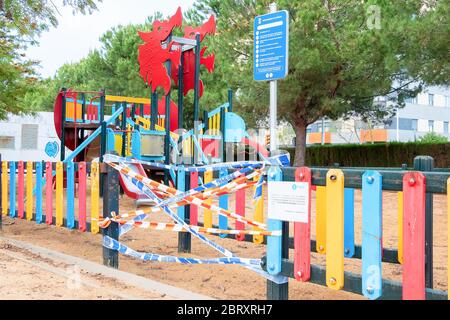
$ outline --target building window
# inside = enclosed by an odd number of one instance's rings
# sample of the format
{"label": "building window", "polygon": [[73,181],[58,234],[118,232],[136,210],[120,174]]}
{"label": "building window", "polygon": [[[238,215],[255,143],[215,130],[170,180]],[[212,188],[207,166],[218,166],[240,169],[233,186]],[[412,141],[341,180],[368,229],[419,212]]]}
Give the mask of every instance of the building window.
{"label": "building window", "polygon": [[405,102],[412,104],[417,104],[418,102],[418,101],[417,97],[412,97],[405,99]]}
{"label": "building window", "polygon": [[450,107],[450,96],[445,96],[445,105],[446,107]]}
{"label": "building window", "polygon": [[0,136],[0,149],[10,149],[14,150],[15,148],[15,137],[11,136]]}
{"label": "building window", "polygon": [[443,126],[443,130],[445,134],[446,132],[448,135],[449,131],[449,122],[444,122]]}
{"label": "building window", "polygon": [[416,119],[412,119],[411,122],[411,130],[413,131],[417,131],[418,129],[418,120]]}
{"label": "building window", "polygon": [[434,106],[434,94],[428,94],[428,103],[430,106]]}
{"label": "building window", "polygon": [[428,131],[430,132],[434,132],[434,120],[429,120],[428,123]]}
{"label": "building window", "polygon": [[38,135],[38,131],[39,125],[37,124],[22,124],[22,132],[21,137],[22,145],[22,149],[28,150],[37,149]]}

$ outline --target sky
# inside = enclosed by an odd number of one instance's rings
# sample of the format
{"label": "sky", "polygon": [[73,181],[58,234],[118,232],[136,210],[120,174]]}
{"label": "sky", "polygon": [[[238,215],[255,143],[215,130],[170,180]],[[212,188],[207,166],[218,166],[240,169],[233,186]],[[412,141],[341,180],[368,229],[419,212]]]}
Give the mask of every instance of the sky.
{"label": "sky", "polygon": [[[90,50],[101,47],[99,39],[101,35],[112,27],[120,24],[125,25],[132,23],[135,24],[144,23],[147,17],[153,15],[154,12],[159,11],[165,16],[174,14],[179,6],[185,11],[192,6],[195,0],[103,0],[103,2],[98,4],[98,11],[85,15],[79,14],[73,15],[71,7],[65,7],[59,6],[59,13],[58,18],[59,24],[56,28],[52,28],[48,31],[43,33],[39,39],[39,46],[32,47],[28,48],[26,53],[28,58],[41,61],[40,66],[37,70],[42,77],[49,77],[54,75],[60,66],[66,63],[75,62],[86,56]],[[62,0],[54,2],[62,4]]]}

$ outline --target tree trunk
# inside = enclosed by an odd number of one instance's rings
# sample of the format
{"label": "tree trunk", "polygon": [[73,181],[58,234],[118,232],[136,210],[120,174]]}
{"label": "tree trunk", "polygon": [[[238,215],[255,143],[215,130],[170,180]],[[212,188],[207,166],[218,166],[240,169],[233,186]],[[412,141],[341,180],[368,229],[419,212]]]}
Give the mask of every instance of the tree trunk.
{"label": "tree trunk", "polygon": [[296,137],[295,153],[294,166],[299,166],[297,167],[305,166],[306,152],[307,123],[302,121],[298,122],[300,123],[296,123],[294,129]]}

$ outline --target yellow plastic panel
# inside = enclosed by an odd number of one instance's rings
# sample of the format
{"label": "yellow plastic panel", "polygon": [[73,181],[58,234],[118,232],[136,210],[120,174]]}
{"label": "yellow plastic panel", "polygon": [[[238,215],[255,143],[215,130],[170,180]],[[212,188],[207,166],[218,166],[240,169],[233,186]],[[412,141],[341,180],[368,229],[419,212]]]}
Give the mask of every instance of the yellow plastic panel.
{"label": "yellow plastic panel", "polygon": [[[264,199],[264,193],[262,193],[260,198],[259,199],[255,201],[254,221],[260,222],[263,223],[264,221],[263,209]],[[258,244],[262,244],[264,240],[264,236],[260,235],[254,235],[253,238],[253,243]],[[254,181],[258,181],[260,177],[254,177]],[[259,228],[255,227],[252,228],[255,230],[260,230]],[[256,186],[253,188],[256,189]]]}
{"label": "yellow plastic panel", "polygon": [[397,211],[398,215],[398,260],[400,264],[403,264],[403,192],[399,192],[397,193],[398,201]]}
{"label": "yellow plastic panel", "polygon": [[334,169],[327,172],[326,195],[326,220],[327,224],[326,233],[326,282],[328,287],[337,290],[343,289],[344,283],[344,176],[341,170]]}
{"label": "yellow plastic panel", "polygon": [[[212,211],[207,209],[205,209],[204,212],[204,226],[207,228],[212,228]],[[213,177],[213,171],[209,170],[204,173],[204,183],[207,183],[212,181]],[[212,204],[212,199],[209,199],[205,202],[210,205]]]}
{"label": "yellow plastic panel", "polygon": [[326,215],[326,187],[318,186],[316,188],[316,249],[318,253],[322,254],[326,254],[326,228],[327,224]]}
{"label": "yellow plastic panel", "polygon": [[2,215],[6,216],[8,214],[8,210],[9,206],[8,201],[8,162],[4,161],[2,163],[2,174],[1,178],[2,188]]}
{"label": "yellow plastic panel", "polygon": [[33,217],[33,163],[30,161],[28,161],[26,167],[27,172],[26,173],[26,220],[31,221]]}

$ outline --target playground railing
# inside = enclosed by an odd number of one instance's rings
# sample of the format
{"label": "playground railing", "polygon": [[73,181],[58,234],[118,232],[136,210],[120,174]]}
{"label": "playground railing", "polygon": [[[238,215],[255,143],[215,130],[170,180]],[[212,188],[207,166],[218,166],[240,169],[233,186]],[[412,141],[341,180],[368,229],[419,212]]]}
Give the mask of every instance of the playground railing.
{"label": "playground railing", "polygon": [[[450,171],[433,167],[433,159],[429,157],[416,157],[413,168],[335,168],[314,167],[310,168],[281,167],[279,177],[280,181],[302,181],[310,183],[312,189],[316,188],[315,239],[310,238],[311,222],[301,225],[294,223],[293,237],[289,234],[290,223],[279,221],[283,234],[275,240],[282,243],[274,249],[273,240],[277,237],[245,234],[220,234],[221,237],[267,245],[268,255],[262,258],[264,268],[274,264],[279,264],[278,274],[288,277],[358,294],[362,294],[371,299],[446,299],[449,292],[434,289],[433,244],[433,194],[446,194],[450,213]],[[100,212],[99,177],[103,173],[103,218],[110,217],[112,212],[120,213],[118,172],[106,165],[97,163],[73,163],[13,162],[3,161],[0,166],[1,182],[0,202],[2,215],[95,233],[99,232],[98,222],[102,219]],[[383,191],[398,192],[397,248],[384,247],[382,241],[382,225],[383,215],[381,200]],[[219,216],[218,225],[214,225],[211,211],[191,204],[179,209],[185,221],[192,225],[209,228],[230,229],[227,217]],[[226,170],[214,173],[208,170],[204,172],[193,172],[178,171],[176,181],[180,191],[186,191],[230,173]],[[270,223],[264,217],[264,195],[255,203],[253,212],[248,212],[245,188],[237,191],[234,212],[245,217],[251,214],[254,221]],[[362,244],[355,244],[355,188],[362,191]],[[403,264],[403,281],[394,281],[382,277],[383,264]],[[278,284],[268,281],[268,299],[288,299],[288,283]],[[354,273],[344,269],[344,258],[362,260],[362,273]],[[189,233],[179,232],[179,252],[191,252],[191,238]],[[104,263],[117,268],[119,260],[117,251],[104,248]],[[309,258],[313,252],[334,257],[322,265],[310,264]],[[118,223],[112,223],[105,231],[106,235],[118,240]],[[220,208],[229,209],[231,195],[221,195],[218,200]],[[244,225],[236,222],[235,230],[244,230]],[[289,250],[293,250],[294,261],[289,259]],[[36,194],[31,193],[35,184],[37,190]],[[200,210],[204,210],[201,221]],[[57,176],[52,177],[53,170]]]}

